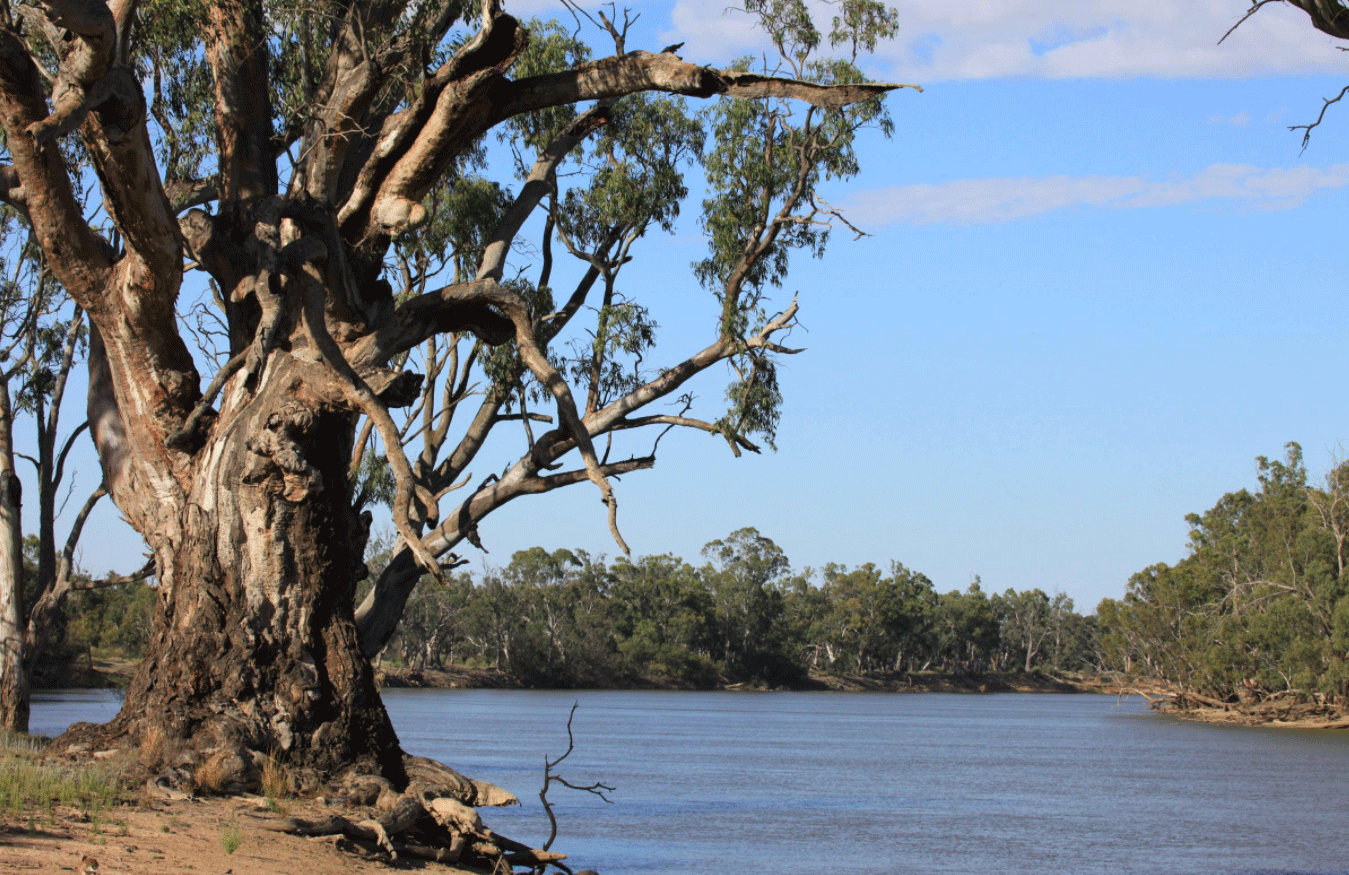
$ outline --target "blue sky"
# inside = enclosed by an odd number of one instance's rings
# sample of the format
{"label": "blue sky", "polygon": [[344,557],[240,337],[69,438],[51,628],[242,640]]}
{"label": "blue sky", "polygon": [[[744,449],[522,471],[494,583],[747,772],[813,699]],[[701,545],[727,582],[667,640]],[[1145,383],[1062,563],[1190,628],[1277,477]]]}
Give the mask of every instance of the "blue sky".
{"label": "blue sky", "polygon": [[[795,566],[899,560],[947,591],[981,574],[986,589],[1061,589],[1088,611],[1103,597],[1121,595],[1131,572],[1185,555],[1185,513],[1209,508],[1223,492],[1254,484],[1254,459],[1298,440],[1317,475],[1337,457],[1349,433],[1344,404],[1346,252],[1341,231],[1349,202],[1349,103],[1332,108],[1305,151],[1288,126],[1308,122],[1349,80],[1349,58],[1293,8],[1269,6],[1219,46],[1218,40],[1246,9],[1245,0],[1007,0],[959,3],[901,0],[899,39],[868,62],[873,78],[924,85],[889,97],[896,136],[864,143],[860,177],[825,194],[872,236],[855,243],[840,233],[823,261],[798,260],[782,299],[800,293],[802,325],[791,342],[809,349],[784,366],[785,410],[776,453],[733,460],[722,442],[695,434],[673,434],[661,444],[657,470],[628,476],[617,485],[622,529],[636,554],[672,552],[696,561],[703,543],[751,525],[782,545]],[[648,237],[629,290],[652,301],[666,362],[710,338],[712,309],[687,267],[703,250],[691,204],[674,237]],[[532,544],[616,553],[595,490],[583,486],[507,506],[480,527],[493,564]],[[762,47],[743,16],[724,12],[724,0],[636,3],[641,18],[627,45],[652,49],[683,40],[685,60],[720,64]],[[114,532],[115,511],[105,505],[83,552],[86,567],[136,567],[139,546]],[[717,373],[694,388],[715,404],[726,381]],[[515,14],[559,14],[560,5],[506,3]],[[484,465],[475,480],[506,463],[504,455]]]}

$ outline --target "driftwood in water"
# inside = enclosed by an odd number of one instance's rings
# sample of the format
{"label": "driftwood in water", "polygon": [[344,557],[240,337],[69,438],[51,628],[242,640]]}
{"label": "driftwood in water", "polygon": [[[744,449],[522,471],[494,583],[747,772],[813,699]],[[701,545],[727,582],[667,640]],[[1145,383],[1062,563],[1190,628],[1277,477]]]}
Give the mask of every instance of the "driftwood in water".
{"label": "driftwood in water", "polygon": [[1349,722],[1342,709],[1318,696],[1309,696],[1302,690],[1283,690],[1263,695],[1259,693],[1237,696],[1235,701],[1207,695],[1193,690],[1176,687],[1161,688],[1154,686],[1148,690],[1126,689],[1121,692],[1142,695],[1153,709],[1176,712],[1186,716],[1210,717],[1224,721],[1254,724],[1281,722],[1300,722],[1316,728],[1349,728]]}

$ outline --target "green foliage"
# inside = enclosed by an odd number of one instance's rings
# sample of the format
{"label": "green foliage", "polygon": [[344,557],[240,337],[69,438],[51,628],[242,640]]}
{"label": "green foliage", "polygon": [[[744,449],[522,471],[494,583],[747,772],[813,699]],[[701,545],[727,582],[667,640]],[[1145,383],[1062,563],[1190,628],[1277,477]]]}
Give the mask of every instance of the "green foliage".
{"label": "green foliage", "polygon": [[[559,72],[589,61],[592,50],[556,20],[531,19],[523,23],[529,37],[529,44],[512,69],[513,78],[517,79]],[[498,135],[501,140],[509,142],[515,153],[517,172],[521,177],[527,175],[533,156],[547,147],[576,117],[574,105],[566,104],[511,118],[502,126]]]}
{"label": "green foliage", "polygon": [[793,658],[782,620],[785,615],[785,584],[790,570],[787,556],[773,541],[752,528],[742,528],[724,539],[711,542],[701,552],[712,563],[704,568],[703,575],[712,593],[718,650],[728,676],[736,680],[748,680],[771,684],[788,683],[802,675],[800,664]]}
{"label": "green foliage", "polygon": [[[787,101],[742,101],[723,99],[699,114],[718,146],[704,156],[708,195],[703,202],[702,226],[708,238],[709,254],[692,266],[699,281],[716,295],[720,305],[718,332],[723,338],[743,340],[761,332],[772,317],[767,295],[787,277],[791,253],[801,250],[819,259],[824,254],[837,213],[817,197],[818,186],[829,180],[849,180],[860,170],[854,144],[858,132],[873,127],[888,137],[894,128],[881,100],[870,100],[838,110],[804,109]],[[746,7],[759,18],[794,77],[822,84],[853,84],[867,81],[851,60],[814,58],[821,38],[802,0],[761,0]],[[766,350],[745,348],[729,362],[735,375],[726,392],[728,411],[714,425],[726,437],[761,435],[772,447],[782,402],[772,355]],[[875,40],[892,34],[894,13],[860,0],[853,0],[835,21],[832,43],[851,42],[854,61],[858,48],[874,48]],[[748,71],[751,61],[744,58],[735,68]]]}
{"label": "green foliage", "polygon": [[237,823],[232,821],[227,823],[222,827],[221,840],[221,845],[222,849],[227,855],[231,855],[236,852],[241,843],[241,835]]}
{"label": "green foliage", "polygon": [[702,155],[705,134],[698,120],[688,115],[683,98],[638,94],[617,102],[594,144],[583,152],[581,162],[589,172],[586,186],[567,189],[557,216],[559,229],[579,248],[592,249],[614,234],[641,236],[651,224],[671,233],[687,191],[682,168]]}
{"label": "green foliage", "polygon": [[[504,393],[506,398],[504,409],[508,412],[513,409],[513,398],[520,394],[536,402],[548,397],[548,390],[536,381],[523,363],[516,344],[514,340],[489,349],[480,356],[483,372],[490,381],[494,391]],[[551,291],[548,287],[538,287],[523,278],[504,283],[524,299],[534,319],[553,311],[554,304]]]}
{"label": "green foliage", "polygon": [[397,487],[391,466],[385,455],[367,447],[361,458],[356,473],[354,486],[357,496],[352,505],[359,510],[372,504],[391,508],[397,492]]}
{"label": "green foliage", "polygon": [[138,38],[132,42],[139,50],[132,60],[138,79],[149,84],[150,114],[156,124],[153,139],[165,182],[194,180],[206,175],[214,155],[215,131],[212,111],[213,83],[209,67],[200,45],[201,35],[206,26],[206,4],[200,0],[148,0],[140,9],[137,19]]}
{"label": "green foliage", "polygon": [[1223,496],[1207,513],[1189,515],[1190,554],[1174,566],[1155,565],[1133,576],[1123,600],[1107,600],[1098,608],[1102,654],[1110,667],[1172,683],[1219,699],[1259,698],[1277,694],[1343,700],[1349,693],[1349,678],[1345,671],[1345,622],[1349,617],[1349,582],[1345,575],[1349,533],[1349,464],[1340,463],[1327,476],[1324,486],[1311,486],[1299,445],[1289,443],[1284,461],[1258,458],[1259,491],[1240,490]]}

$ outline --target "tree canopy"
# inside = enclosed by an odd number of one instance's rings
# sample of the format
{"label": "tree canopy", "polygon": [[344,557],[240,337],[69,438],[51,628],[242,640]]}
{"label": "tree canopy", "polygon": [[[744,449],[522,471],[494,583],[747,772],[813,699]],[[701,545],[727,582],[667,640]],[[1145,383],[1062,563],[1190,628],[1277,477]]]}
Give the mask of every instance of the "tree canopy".
{"label": "tree canopy", "polygon": [[1349,554],[1349,463],[1336,463],[1321,485],[1310,482],[1300,446],[1289,443],[1284,460],[1258,458],[1259,490],[1227,493],[1207,512],[1187,516],[1190,527],[1189,555],[1174,565],[1155,564],[1133,575],[1123,600],[1106,599],[1098,608],[1101,645],[1108,665],[1151,681],[1162,681],[1198,701],[1256,704],[1269,701],[1343,703],[1349,695],[1349,580],[1344,573]]}

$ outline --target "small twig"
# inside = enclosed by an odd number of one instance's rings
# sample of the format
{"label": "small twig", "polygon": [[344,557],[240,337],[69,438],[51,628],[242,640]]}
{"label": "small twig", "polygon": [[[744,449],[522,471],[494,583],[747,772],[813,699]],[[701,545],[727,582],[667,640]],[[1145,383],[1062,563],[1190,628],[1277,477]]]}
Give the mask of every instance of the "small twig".
{"label": "small twig", "polygon": [[1272,2],[1282,2],[1282,0],[1258,0],[1249,8],[1244,16],[1235,24],[1230,28],[1218,42],[1219,45],[1248,19],[1252,16],[1262,7]]}

